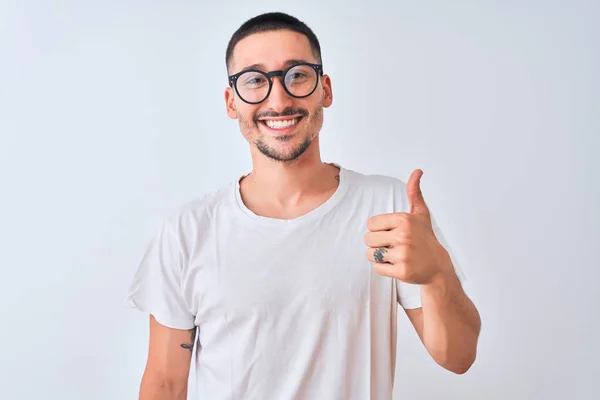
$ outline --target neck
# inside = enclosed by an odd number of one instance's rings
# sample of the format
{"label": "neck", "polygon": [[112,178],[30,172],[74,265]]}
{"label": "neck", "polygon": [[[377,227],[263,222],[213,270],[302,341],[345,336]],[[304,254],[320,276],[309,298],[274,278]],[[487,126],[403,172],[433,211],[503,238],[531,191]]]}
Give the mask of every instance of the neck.
{"label": "neck", "polygon": [[335,182],[331,177],[336,173],[334,167],[322,162],[319,149],[318,135],[306,151],[297,159],[291,162],[284,162],[276,161],[266,157],[255,148],[252,148],[252,156],[253,168],[250,174],[242,180],[246,190],[261,194],[261,197],[271,199],[270,201],[284,205],[300,202],[303,197],[326,190]]}

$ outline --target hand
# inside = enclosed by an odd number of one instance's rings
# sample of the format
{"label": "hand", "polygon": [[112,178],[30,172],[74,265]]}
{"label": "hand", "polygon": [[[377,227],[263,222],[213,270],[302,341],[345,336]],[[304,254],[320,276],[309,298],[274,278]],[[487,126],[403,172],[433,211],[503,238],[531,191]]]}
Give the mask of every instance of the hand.
{"label": "hand", "polygon": [[405,282],[424,285],[431,283],[446,270],[449,260],[449,255],[436,238],[433,230],[431,216],[420,189],[420,179],[423,174],[423,170],[415,170],[411,175],[407,184],[407,193],[410,206],[410,213],[399,212],[374,216],[368,220],[367,226],[370,232],[365,235],[365,242],[368,247],[367,258],[374,263],[375,270],[378,274],[394,278]]}

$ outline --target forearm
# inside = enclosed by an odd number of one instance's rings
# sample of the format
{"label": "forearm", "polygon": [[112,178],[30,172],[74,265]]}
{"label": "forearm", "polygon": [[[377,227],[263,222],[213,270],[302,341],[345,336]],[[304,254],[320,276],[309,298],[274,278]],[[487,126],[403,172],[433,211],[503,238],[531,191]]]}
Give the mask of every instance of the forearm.
{"label": "forearm", "polygon": [[187,400],[187,382],[174,383],[167,380],[155,379],[144,377],[140,387],[139,400]]}
{"label": "forearm", "polygon": [[475,306],[466,295],[458,278],[455,273],[449,257],[448,257],[443,271],[432,283],[421,286],[423,318],[423,341],[428,351],[437,362],[445,368],[456,373],[463,373],[467,371],[476,359],[477,344],[481,323],[479,314]]}

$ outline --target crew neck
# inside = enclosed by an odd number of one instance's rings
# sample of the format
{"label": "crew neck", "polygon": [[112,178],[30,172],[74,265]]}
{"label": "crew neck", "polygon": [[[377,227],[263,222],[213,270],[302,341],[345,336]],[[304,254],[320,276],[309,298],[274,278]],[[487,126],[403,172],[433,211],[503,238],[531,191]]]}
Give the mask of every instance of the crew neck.
{"label": "crew neck", "polygon": [[261,216],[256,214],[246,206],[242,199],[240,188],[240,181],[245,175],[239,177],[233,185],[233,193],[236,210],[243,214],[243,219],[254,224],[276,227],[277,226],[283,227],[295,226],[314,221],[320,219],[337,205],[347,191],[348,187],[348,177],[347,170],[337,163],[327,163],[339,168],[339,183],[337,188],[333,194],[323,203],[316,208],[301,216],[291,219],[281,219]]}

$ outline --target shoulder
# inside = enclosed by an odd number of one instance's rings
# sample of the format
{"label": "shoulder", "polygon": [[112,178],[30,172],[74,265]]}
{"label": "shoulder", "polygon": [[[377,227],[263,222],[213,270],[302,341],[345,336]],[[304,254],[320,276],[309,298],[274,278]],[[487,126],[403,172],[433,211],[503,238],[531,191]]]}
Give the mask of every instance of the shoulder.
{"label": "shoulder", "polygon": [[360,172],[350,169],[345,169],[346,176],[352,184],[354,186],[360,189],[379,191],[397,191],[404,192],[406,187],[406,182],[399,178],[393,176],[380,174],[369,174]]}
{"label": "shoulder", "polygon": [[399,212],[406,211],[408,206],[408,201],[406,193],[406,182],[398,177],[388,175],[372,173],[364,173],[348,169],[345,171],[352,197],[361,203],[371,205],[381,212],[385,209],[385,212]]}
{"label": "shoulder", "polygon": [[235,190],[235,182],[230,183],[212,191],[208,192],[197,198],[188,201],[171,210],[163,220],[163,224],[169,229],[181,236],[187,236],[208,227],[214,219],[216,214],[223,212],[228,213],[227,208],[232,206],[233,191]]}

